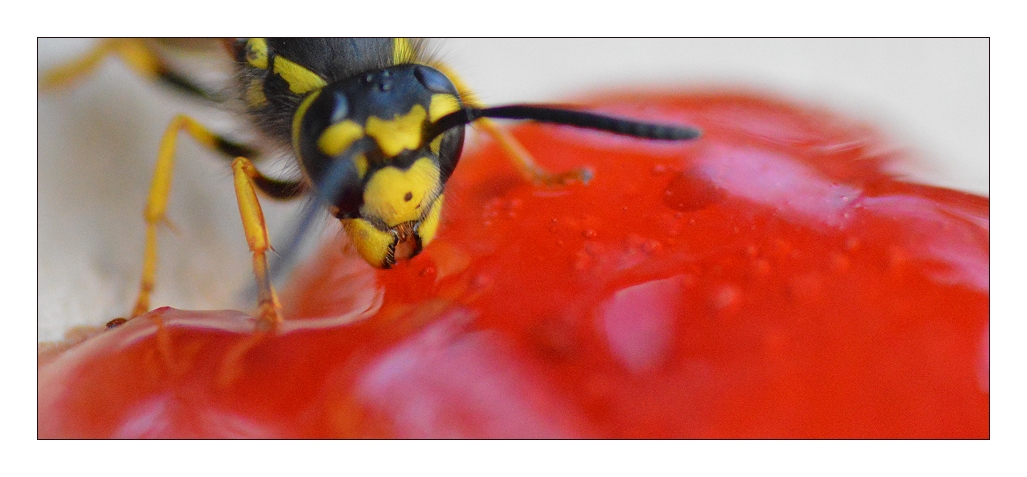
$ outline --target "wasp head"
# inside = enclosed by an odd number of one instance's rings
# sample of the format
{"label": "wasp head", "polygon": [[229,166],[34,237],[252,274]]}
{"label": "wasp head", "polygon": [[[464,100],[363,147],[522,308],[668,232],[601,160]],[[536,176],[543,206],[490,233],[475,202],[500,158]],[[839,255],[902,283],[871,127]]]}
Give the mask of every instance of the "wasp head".
{"label": "wasp head", "polygon": [[342,223],[362,257],[375,267],[388,268],[398,261],[413,257],[434,238],[439,222],[445,184],[456,165],[463,145],[464,127],[455,127],[436,137],[428,137],[431,126],[440,118],[461,108],[456,88],[441,72],[423,65],[401,65],[363,74],[328,85],[304,99],[297,112],[293,127],[293,140],[304,172],[311,182],[318,197]]}

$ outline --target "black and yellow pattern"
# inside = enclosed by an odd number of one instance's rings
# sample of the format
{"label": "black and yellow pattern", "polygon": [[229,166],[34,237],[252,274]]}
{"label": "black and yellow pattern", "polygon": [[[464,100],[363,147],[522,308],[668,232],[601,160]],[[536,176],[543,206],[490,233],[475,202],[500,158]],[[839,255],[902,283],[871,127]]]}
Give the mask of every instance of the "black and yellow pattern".
{"label": "black and yellow pattern", "polygon": [[438,224],[444,185],[456,165],[463,142],[463,128],[455,128],[428,142],[424,135],[434,121],[461,108],[460,93],[444,74],[428,65],[421,42],[404,39],[334,39],[314,38],[282,40],[254,38],[240,41],[234,45],[238,67],[237,88],[255,124],[267,138],[292,146],[305,177],[310,181],[328,207],[354,239],[357,250],[373,266],[386,268],[417,253],[433,238]]}
{"label": "black and yellow pattern", "polygon": [[445,187],[461,156],[465,125],[474,122],[499,142],[528,179],[542,185],[562,184],[570,180],[588,180],[583,170],[552,175],[533,163],[529,154],[505,131],[495,126],[489,118],[524,119],[595,129],[650,139],[685,140],[699,136],[695,129],[651,124],[565,109],[526,105],[485,108],[473,100],[470,91],[450,69],[426,56],[423,41],[398,38],[253,38],[222,41],[234,61],[236,75],[226,94],[205,88],[174,69],[165,56],[165,49],[177,46],[182,40],[106,39],[82,59],[55,70],[43,80],[43,88],[64,85],[88,74],[107,56],[118,56],[137,72],[199,97],[221,103],[239,103],[252,126],[276,149],[292,152],[303,176],[284,180],[264,176],[251,162],[258,150],[219,136],[185,115],[174,118],[163,137],[146,210],[147,242],[141,286],[133,317],[149,310],[156,265],[156,225],[162,222],[170,191],[176,138],[183,131],[201,144],[234,158],[233,168],[240,213],[254,261],[260,308],[260,329],[272,329],[281,319],[265,256],[270,247],[255,190],[276,199],[289,199],[309,192],[339,220],[362,257],[374,267],[385,268],[416,255],[433,240],[440,224]]}

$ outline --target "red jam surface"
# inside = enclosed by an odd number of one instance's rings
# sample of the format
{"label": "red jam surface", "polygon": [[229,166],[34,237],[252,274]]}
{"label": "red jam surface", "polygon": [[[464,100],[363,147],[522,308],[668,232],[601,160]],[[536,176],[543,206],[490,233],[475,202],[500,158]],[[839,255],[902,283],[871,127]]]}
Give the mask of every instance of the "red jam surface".
{"label": "red jam surface", "polygon": [[342,240],[327,245],[315,260],[300,268],[283,296],[287,320],[276,336],[254,335],[253,318],[233,311],[196,312],[162,308],[64,350],[39,355],[39,437],[314,437],[495,438],[564,437],[746,437],[989,438],[989,200],[975,195],[895,180],[882,172],[881,139],[871,131],[819,111],[749,95],[624,94],[597,98],[593,107],[607,113],[701,127],[703,138],[685,143],[646,141],[563,127],[526,125],[516,130],[520,141],[551,171],[590,166],[592,182],[545,190],[525,182],[502,154],[491,146],[465,156],[448,185],[441,232],[421,255],[388,271],[371,270]]}

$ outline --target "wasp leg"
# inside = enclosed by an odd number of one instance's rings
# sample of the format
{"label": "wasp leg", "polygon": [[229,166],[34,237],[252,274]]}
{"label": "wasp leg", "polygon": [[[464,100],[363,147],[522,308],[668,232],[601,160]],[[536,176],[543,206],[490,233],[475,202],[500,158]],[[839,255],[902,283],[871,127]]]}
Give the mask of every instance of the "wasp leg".
{"label": "wasp leg", "polygon": [[[224,152],[221,147],[226,141],[188,116],[178,114],[168,126],[160,142],[158,157],[144,214],[146,225],[146,241],[142,276],[139,293],[131,317],[138,316],[150,310],[150,300],[155,284],[157,257],[157,225],[167,222],[165,214],[171,188],[174,166],[174,153],[179,132],[185,132],[201,145]],[[251,196],[254,186],[274,198],[285,199],[297,196],[306,189],[305,184],[272,179],[262,175],[251,165],[236,172],[237,195],[240,199],[240,207],[248,240],[254,253],[254,265],[259,288],[262,275],[266,277],[266,263],[258,265],[258,254],[262,260],[268,242],[259,206],[245,194],[239,195],[239,175],[243,174]],[[261,324],[277,323],[276,300],[269,284],[261,293]],[[262,242],[252,243],[251,236],[259,236],[262,232],[264,237]],[[259,224],[259,228],[252,232],[253,224]],[[247,197],[245,207],[242,196]],[[233,169],[240,160],[236,159]]]}
{"label": "wasp leg", "polygon": [[45,74],[40,84],[40,91],[57,89],[67,87],[91,74],[108,56],[116,56],[138,75],[148,79],[162,82],[188,94],[214,102],[222,102],[223,98],[220,94],[210,91],[175,71],[158,50],[158,41],[139,38],[110,38],[100,40],[92,50],[82,57],[60,66],[56,67]]}
{"label": "wasp leg", "polygon": [[248,244],[253,256],[253,266],[258,292],[258,330],[264,331],[273,330],[282,319],[280,314],[281,306],[271,284],[266,252],[271,248],[262,211],[254,190],[256,179],[263,177],[250,161],[242,157],[238,157],[233,161],[234,183],[240,214]]}
{"label": "wasp leg", "polygon": [[[525,178],[535,184],[547,187],[560,186],[578,182],[586,183],[593,177],[590,169],[584,168],[563,172],[551,172],[540,166],[532,156],[508,130],[500,127],[493,121],[488,118],[480,118],[474,122],[481,127],[483,131],[495,140]],[[460,94],[461,100],[473,107],[483,107],[466,83],[447,66],[442,64],[431,65],[445,74],[452,82]]]}

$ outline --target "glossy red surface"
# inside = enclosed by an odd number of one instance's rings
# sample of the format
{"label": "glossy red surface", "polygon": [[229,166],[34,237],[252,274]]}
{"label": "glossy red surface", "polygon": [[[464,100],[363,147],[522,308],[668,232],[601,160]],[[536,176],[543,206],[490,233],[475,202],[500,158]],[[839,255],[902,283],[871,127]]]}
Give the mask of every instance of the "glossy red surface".
{"label": "glossy red surface", "polygon": [[39,430],[40,437],[935,437],[984,438],[989,436],[989,200],[971,194],[896,181],[882,172],[881,140],[871,130],[814,110],[748,95],[624,95],[596,100],[599,110],[635,117],[694,125],[706,131],[699,141],[681,144],[650,142],[561,127],[527,125],[517,130],[522,142],[549,168],[560,170],[588,165],[596,172],[592,183],[545,191],[525,183],[492,147],[466,156],[449,184],[441,234],[419,257],[390,271],[373,271],[337,242],[301,270],[284,297],[288,320],[276,337],[252,335],[252,319],[238,312],[188,312],[163,308],[63,351],[40,355]]}

